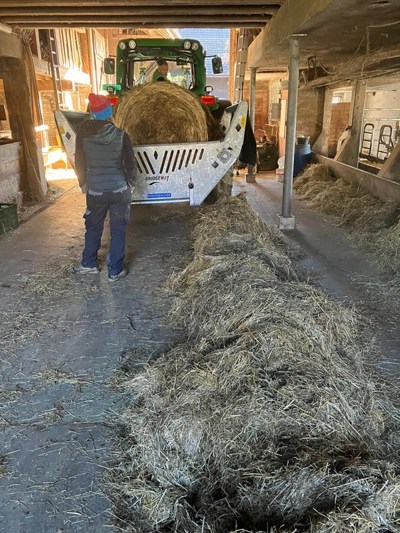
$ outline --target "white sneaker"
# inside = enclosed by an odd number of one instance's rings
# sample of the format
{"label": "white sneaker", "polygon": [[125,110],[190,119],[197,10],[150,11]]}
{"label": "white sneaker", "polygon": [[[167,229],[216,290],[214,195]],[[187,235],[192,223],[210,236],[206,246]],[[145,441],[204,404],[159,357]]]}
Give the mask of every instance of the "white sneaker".
{"label": "white sneaker", "polygon": [[100,271],[98,267],[86,267],[81,264],[78,265],[73,267],[72,272],[75,274],[98,274]]}
{"label": "white sneaker", "polygon": [[124,267],[121,271],[121,272],[115,275],[109,275],[108,278],[109,282],[115,282],[127,276],[128,275],[128,271],[126,267]]}

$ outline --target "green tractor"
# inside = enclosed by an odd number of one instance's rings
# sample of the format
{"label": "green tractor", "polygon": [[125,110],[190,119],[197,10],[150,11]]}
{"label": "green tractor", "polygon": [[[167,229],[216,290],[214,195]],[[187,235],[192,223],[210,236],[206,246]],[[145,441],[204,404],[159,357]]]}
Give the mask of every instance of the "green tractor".
{"label": "green tractor", "polygon": [[[114,103],[134,86],[157,80],[157,62],[165,61],[168,66],[167,80],[183,87],[198,95],[202,104],[207,105],[214,117],[219,119],[225,109],[232,104],[227,100],[221,100],[212,95],[213,87],[207,85],[205,63],[206,53],[199,41],[184,39],[125,39],[118,42],[116,58],[110,56],[104,60],[104,73],[108,75],[116,75],[115,84],[103,84],[103,90],[107,90]],[[223,72],[222,61],[219,56],[212,56],[212,68],[215,75]]]}
{"label": "green tractor", "polygon": [[[213,88],[206,85],[205,61],[206,55],[200,43],[195,40],[141,39],[125,39],[118,42],[116,58],[105,58],[104,63],[104,74],[116,76],[115,83],[103,85],[103,89],[108,91],[111,104],[117,105],[119,100],[135,86],[156,81],[160,76],[172,83],[176,83],[197,95],[207,113],[208,109],[217,120],[222,137],[201,142],[150,144],[133,146],[138,168],[137,182],[132,198],[132,203],[147,204],[188,202],[193,206],[201,205],[204,201],[212,202],[220,197],[230,195],[232,187],[232,169],[238,159],[254,166],[256,162],[256,146],[252,129],[248,116],[247,102],[239,102],[234,105],[227,101],[220,100],[211,94]],[[80,122],[88,118],[90,114],[56,110],[55,115],[61,138],[70,161],[74,164],[76,131]],[[213,73],[222,73],[222,62],[220,57],[214,56],[212,60]],[[160,63],[165,67],[164,72],[159,71]]]}

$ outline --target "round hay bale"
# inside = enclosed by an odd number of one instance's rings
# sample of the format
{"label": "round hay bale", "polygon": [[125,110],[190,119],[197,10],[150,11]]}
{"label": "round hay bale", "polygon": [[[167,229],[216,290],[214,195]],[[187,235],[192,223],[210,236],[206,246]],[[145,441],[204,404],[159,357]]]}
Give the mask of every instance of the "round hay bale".
{"label": "round hay bale", "polygon": [[115,122],[117,126],[127,131],[133,144],[158,144],[208,141],[207,120],[199,99],[189,91],[172,83],[150,83],[135,87],[121,100],[116,113]]}
{"label": "round hay bale", "polygon": [[220,123],[212,114],[208,106],[201,104],[204,111],[206,118],[208,133],[208,141],[219,141],[223,139],[225,135],[221,127]]}

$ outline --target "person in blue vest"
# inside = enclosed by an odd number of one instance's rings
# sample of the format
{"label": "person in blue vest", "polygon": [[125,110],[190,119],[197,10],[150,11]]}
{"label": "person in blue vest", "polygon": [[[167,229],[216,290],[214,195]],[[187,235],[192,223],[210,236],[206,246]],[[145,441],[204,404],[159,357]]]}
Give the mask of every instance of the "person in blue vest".
{"label": "person in blue vest", "polygon": [[92,118],[84,121],[78,128],[76,138],[75,169],[82,192],[86,194],[85,229],[85,242],[81,263],[73,268],[75,274],[99,274],[98,256],[106,215],[109,214],[111,240],[107,257],[108,278],[111,283],[126,277],[129,272],[124,264],[126,231],[130,220],[131,190],[134,186],[136,177],[136,164],[131,142],[126,132],[116,127],[112,121],[112,106],[105,96],[92,93],[89,96],[89,108]]}

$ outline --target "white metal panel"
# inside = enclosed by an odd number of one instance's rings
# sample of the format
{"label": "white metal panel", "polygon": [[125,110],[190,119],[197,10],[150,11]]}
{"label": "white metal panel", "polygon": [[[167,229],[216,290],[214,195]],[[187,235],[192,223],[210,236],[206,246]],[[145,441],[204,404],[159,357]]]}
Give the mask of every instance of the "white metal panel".
{"label": "white metal panel", "polygon": [[[222,120],[223,127],[227,128],[225,138],[221,141],[210,142],[135,146],[133,148],[138,167],[138,177],[132,199],[133,203],[163,203],[187,201],[193,206],[200,205],[208,195],[235,163],[242,148],[247,117],[247,102],[241,102],[232,108],[233,112],[225,111]],[[70,123],[89,114],[55,111],[55,117],[64,146],[72,165],[74,165],[76,131]]]}

